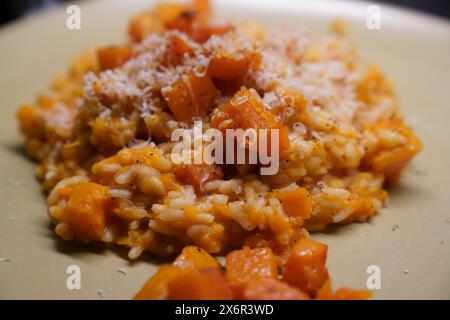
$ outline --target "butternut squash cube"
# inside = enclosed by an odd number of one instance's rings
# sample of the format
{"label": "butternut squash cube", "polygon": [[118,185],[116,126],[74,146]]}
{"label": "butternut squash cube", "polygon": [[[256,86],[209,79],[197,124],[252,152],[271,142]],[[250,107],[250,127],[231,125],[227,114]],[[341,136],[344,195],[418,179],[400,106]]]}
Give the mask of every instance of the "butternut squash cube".
{"label": "butternut squash cube", "polygon": [[166,299],[168,294],[168,283],[172,280],[181,275],[189,272],[189,271],[175,266],[169,265],[165,265],[160,267],[156,273],[147,281],[137,294],[132,298],[135,300],[159,300]]}
{"label": "butternut squash cube", "polygon": [[307,294],[298,289],[287,284],[276,278],[270,277],[264,277],[256,276],[249,281],[246,285],[243,294],[243,299],[248,300],[309,300],[310,298]]}
{"label": "butternut squash cube", "polygon": [[192,118],[197,117],[206,117],[214,106],[214,101],[218,95],[218,92],[209,76],[205,74],[204,76],[199,76],[192,72],[187,75],[183,75],[168,88],[162,90],[162,94],[166,101],[175,119],[181,121],[188,123],[192,122]]}
{"label": "butternut squash cube", "polygon": [[234,293],[238,298],[242,297],[243,292],[246,284],[249,280],[256,276],[277,277],[277,262],[275,256],[270,248],[260,248],[250,249],[247,247],[242,248],[244,249],[233,251],[226,256],[226,276]]}
{"label": "butternut squash cube", "polygon": [[297,217],[302,217],[306,219],[310,218],[312,211],[312,207],[310,195],[308,191],[304,188],[300,188],[287,192],[285,192],[274,190],[274,196],[281,202],[283,209],[287,215]]}
{"label": "butternut squash cube", "polygon": [[215,258],[214,258],[204,250],[198,247],[194,246],[186,246],[181,253],[176,259],[173,263],[173,265],[183,269],[187,269],[191,270],[209,268],[220,268],[220,266]]}
{"label": "butternut squash cube", "polygon": [[302,239],[297,241],[293,247],[283,271],[283,280],[292,285],[313,296],[319,291],[328,279],[328,271],[325,265],[327,257],[327,246],[325,245],[310,239]]}
{"label": "butternut squash cube", "polygon": [[221,270],[217,268],[211,268],[213,269],[192,270],[189,272],[181,275],[170,281],[168,285],[168,299],[179,300],[229,300],[233,299],[233,295],[226,278]]}
{"label": "butternut squash cube", "polygon": [[102,48],[97,51],[97,55],[99,66],[100,71],[104,71],[104,70],[117,68],[131,58],[132,52],[131,48],[127,47],[119,47],[115,46],[117,47],[112,47]]}
{"label": "butternut squash cube", "polygon": [[98,184],[89,182],[90,183],[83,183],[72,186],[70,188],[68,199],[62,215],[62,221],[66,223],[74,234],[76,238],[83,240],[97,241],[102,239],[107,220],[107,211],[111,198],[108,188]]}

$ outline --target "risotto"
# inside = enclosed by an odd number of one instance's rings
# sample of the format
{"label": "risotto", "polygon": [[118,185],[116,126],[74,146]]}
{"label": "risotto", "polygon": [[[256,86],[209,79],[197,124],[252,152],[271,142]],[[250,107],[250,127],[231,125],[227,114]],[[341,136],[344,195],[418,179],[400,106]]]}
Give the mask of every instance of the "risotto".
{"label": "risotto", "polygon": [[[211,254],[225,254],[232,249],[265,247],[279,257],[286,257],[296,242],[308,239],[308,231],[324,229],[327,225],[367,220],[381,208],[387,199],[385,183],[395,183],[404,167],[421,149],[421,143],[400,115],[392,83],[376,66],[361,59],[352,45],[340,32],[333,32],[319,41],[311,41],[309,31],[299,27],[268,29],[255,23],[233,24],[216,20],[211,15],[207,1],[198,0],[189,6],[178,4],[159,4],[152,11],[139,13],[129,23],[129,43],[86,52],[75,59],[66,74],[57,77],[46,92],[40,93],[35,104],[22,106],[18,112],[20,128],[25,137],[27,153],[38,162],[36,171],[48,196],[49,215],[55,225],[55,233],[65,240],[113,243],[129,247],[129,257],[134,260],[145,250],[165,257],[178,253],[187,245],[194,245]],[[203,129],[279,129],[280,154],[278,171],[272,175],[258,175],[258,165],[176,164],[171,156],[174,145],[170,135],[179,128],[193,131],[193,121],[201,121]]]}

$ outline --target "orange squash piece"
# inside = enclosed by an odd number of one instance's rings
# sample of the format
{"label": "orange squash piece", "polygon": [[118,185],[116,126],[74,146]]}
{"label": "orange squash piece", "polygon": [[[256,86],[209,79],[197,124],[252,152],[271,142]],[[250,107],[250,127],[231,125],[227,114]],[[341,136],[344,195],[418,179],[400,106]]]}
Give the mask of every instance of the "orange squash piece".
{"label": "orange squash piece", "polygon": [[244,247],[243,249],[230,252],[226,258],[226,276],[234,293],[238,298],[242,297],[243,292],[246,284],[249,280],[256,276],[277,277],[277,263],[276,258],[270,248],[261,248],[249,249],[248,247]]}
{"label": "orange squash piece", "polygon": [[216,25],[214,26],[210,25],[202,26],[201,28],[197,28],[192,36],[196,41],[200,43],[204,43],[207,40],[212,36],[215,35],[220,36],[232,31],[236,29],[235,28],[234,26],[229,24],[225,24],[223,25]]}
{"label": "orange squash piece", "polygon": [[170,30],[178,30],[182,32],[187,34],[196,40],[194,36],[197,28],[206,25],[205,21],[206,17],[205,15],[189,8],[186,8],[180,12],[176,18],[172,20],[165,23],[166,28]]}
{"label": "orange squash piece", "polygon": [[157,16],[162,22],[165,26],[173,22],[177,19],[177,17],[181,15],[187,8],[185,5],[177,3],[161,3],[156,6],[156,7],[155,11]]}
{"label": "orange squash piece", "polygon": [[271,140],[270,137],[272,130],[278,130],[279,136],[278,144],[280,154],[289,148],[289,142],[287,133],[284,127],[274,116],[270,111],[265,108],[263,103],[257,92],[251,89],[241,88],[233,97],[230,102],[226,103],[219,108],[218,112],[214,114],[211,120],[211,127],[220,129],[224,132],[228,129],[241,129],[245,130],[251,128],[256,130],[263,129],[267,129],[268,131],[267,141],[268,151],[267,155],[270,155]]}
{"label": "orange squash piece", "polygon": [[243,294],[243,299],[248,300],[309,300],[310,298],[307,294],[298,289],[287,284],[276,278],[270,277],[264,277],[256,276],[251,279],[246,285]]}
{"label": "orange squash piece", "polygon": [[156,273],[147,281],[137,294],[132,298],[135,300],[159,300],[166,299],[168,294],[168,283],[172,280],[181,275],[189,272],[189,271],[175,266],[169,265],[165,265],[160,267]]}
{"label": "orange squash piece", "polygon": [[110,47],[102,48],[97,51],[97,55],[99,66],[100,71],[104,71],[104,70],[117,68],[131,58],[132,54],[132,50],[128,47],[123,47],[114,46]]}
{"label": "orange squash piece", "polygon": [[212,78],[220,79],[229,81],[242,82],[243,79],[249,68],[252,61],[259,59],[259,54],[255,53],[248,53],[244,55],[235,56],[226,54],[222,55],[215,56],[211,61],[208,68],[208,72]]}
{"label": "orange squash piece", "polygon": [[373,295],[373,293],[367,290],[355,290],[347,288],[341,288],[337,290],[337,291],[326,297],[319,297],[318,300],[366,300],[370,299]]}
{"label": "orange squash piece", "polygon": [[181,275],[172,280],[168,284],[168,299],[179,300],[229,300],[233,299],[233,295],[229,285],[221,269],[215,268],[210,269],[192,270],[189,272]]}
{"label": "orange squash piece", "polygon": [[216,165],[200,164],[191,164],[187,165],[183,165],[177,169],[176,174],[177,179],[181,182],[194,186],[196,191],[201,192],[203,184],[209,181],[223,178],[223,173],[220,167]]}
{"label": "orange squash piece", "polygon": [[283,209],[287,215],[297,217],[301,217],[307,219],[311,217],[312,207],[310,195],[308,191],[304,188],[300,188],[295,190],[287,192],[283,192],[275,190],[273,195],[281,202]]}
{"label": "orange squash piece", "polygon": [[136,15],[132,18],[129,24],[128,28],[128,32],[129,36],[133,42],[140,42],[147,36],[152,33],[162,33],[164,30],[164,25],[160,18],[158,18],[153,14],[149,12],[144,12]]}
{"label": "orange squash piece", "polygon": [[219,263],[208,253],[204,250],[198,247],[194,246],[186,246],[182,251],[180,255],[177,257],[173,263],[174,266],[184,269],[195,270],[195,269],[216,268],[220,268]]}
{"label": "orange squash piece", "polygon": [[208,23],[210,16],[210,6],[209,1],[205,0],[193,0],[189,6],[185,6],[176,16],[170,20],[165,20],[165,26],[169,29],[174,29],[178,30],[187,34],[197,42],[202,42],[206,40],[204,30],[208,28]]}
{"label": "orange squash piece", "polygon": [[172,14],[170,19],[164,19],[165,24],[168,29],[176,29],[186,33],[194,40],[197,42],[203,43],[214,34],[222,34],[233,28],[228,25],[222,26],[211,26],[209,22],[211,15],[211,5],[210,0],[192,0],[189,4],[183,7],[176,15]]}
{"label": "orange squash piece", "polygon": [[176,3],[161,3],[156,5],[154,10],[151,12],[143,12],[136,15],[130,21],[128,33],[133,42],[141,42],[146,37],[152,33],[160,34],[165,31],[166,27],[176,21],[177,17],[181,15],[184,10],[186,10],[186,6]]}
{"label": "orange squash piece", "polygon": [[211,7],[210,0],[193,0],[192,3],[192,5],[195,11],[200,12],[206,13],[210,13],[211,9]]}
{"label": "orange squash piece", "polygon": [[168,41],[169,39],[168,52],[166,58],[167,59],[166,64],[171,65],[177,65],[182,62],[185,55],[191,55],[195,49],[191,45],[186,37],[183,37],[179,34],[169,34]]}
{"label": "orange squash piece", "polygon": [[161,33],[166,30],[178,30],[187,34],[193,39],[198,42],[203,42],[210,38],[213,34],[222,34],[235,28],[229,25],[219,26],[209,26],[208,23],[210,16],[210,5],[208,0],[196,0],[187,5],[175,3],[164,3],[157,5],[153,12],[144,12],[133,17],[129,25],[129,35],[133,42],[140,42],[147,36],[152,33]]}
{"label": "orange squash piece", "polygon": [[331,283],[328,279],[324,285],[319,291],[315,299],[318,300],[366,300],[370,299],[373,295],[372,291],[366,290],[355,290],[347,288],[341,288],[334,292],[332,291]]}
{"label": "orange squash piece", "polygon": [[228,92],[237,90],[242,84],[246,75],[251,68],[255,69],[259,66],[261,59],[260,54],[255,52],[240,52],[237,55],[228,53],[218,54],[212,58],[208,67],[208,73],[215,82],[220,84],[219,87],[222,91]]}
{"label": "orange squash piece", "polygon": [[192,71],[189,75],[182,75],[179,79],[174,82],[170,88],[162,90],[162,94],[166,101],[172,113],[176,120],[190,123],[194,117],[206,117],[214,106],[214,101],[218,95],[218,92],[209,76],[205,74],[204,76],[198,76]]}
{"label": "orange squash piece", "polygon": [[301,239],[295,243],[292,249],[283,271],[283,280],[288,283],[299,288],[303,291],[313,296],[320,290],[328,279],[328,271],[325,265],[327,257],[327,246],[325,245],[310,239]]}
{"label": "orange squash piece", "polygon": [[70,187],[68,199],[62,215],[62,219],[70,228],[77,238],[84,240],[89,240],[94,241],[102,239],[107,220],[107,208],[111,198],[107,187],[94,183],[82,183]]}

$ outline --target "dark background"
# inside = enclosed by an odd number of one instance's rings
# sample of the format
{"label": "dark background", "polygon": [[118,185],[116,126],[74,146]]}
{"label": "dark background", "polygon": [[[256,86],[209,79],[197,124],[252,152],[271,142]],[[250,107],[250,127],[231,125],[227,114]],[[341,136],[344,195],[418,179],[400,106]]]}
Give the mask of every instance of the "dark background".
{"label": "dark background", "polygon": [[[19,18],[23,16],[39,10],[43,10],[60,2],[69,2],[66,0],[0,0],[0,25]],[[381,2],[394,4],[422,11],[450,19],[450,0],[375,0],[371,3]]]}

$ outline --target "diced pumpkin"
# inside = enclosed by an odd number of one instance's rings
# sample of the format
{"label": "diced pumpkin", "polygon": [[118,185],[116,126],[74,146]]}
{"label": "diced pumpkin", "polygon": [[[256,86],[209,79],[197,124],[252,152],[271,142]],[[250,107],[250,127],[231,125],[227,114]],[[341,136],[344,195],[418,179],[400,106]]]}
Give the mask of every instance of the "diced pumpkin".
{"label": "diced pumpkin", "polygon": [[205,1],[194,1],[192,5],[183,8],[174,19],[166,21],[165,24],[168,29],[173,29],[178,30],[187,34],[191,36],[194,40],[199,41],[198,35],[197,33],[208,26],[209,17],[210,15],[209,8],[209,4]]}
{"label": "diced pumpkin", "polygon": [[242,84],[245,77],[250,69],[251,68],[255,69],[259,66],[261,58],[259,53],[255,52],[240,52],[236,54],[225,53],[216,55],[212,58],[208,67],[208,73],[215,82],[219,84],[219,88],[223,91],[228,92],[236,91]]}
{"label": "diced pumpkin", "polygon": [[211,7],[210,0],[193,0],[192,2],[192,6],[195,11],[200,12],[206,13],[210,13],[211,9]]}
{"label": "diced pumpkin", "polygon": [[168,36],[169,43],[168,48],[168,52],[166,56],[167,61],[166,64],[171,65],[177,65],[181,63],[185,55],[189,55],[193,53],[194,49],[186,37],[181,36],[181,34],[173,33]]}
{"label": "diced pumpkin", "polygon": [[222,171],[219,166],[215,165],[201,164],[191,164],[187,165],[183,165],[177,169],[176,174],[177,179],[181,182],[192,185],[197,190],[195,191],[201,192],[204,183],[217,179],[222,179],[223,175]]}
{"label": "diced pumpkin", "polygon": [[129,26],[129,35],[134,42],[140,42],[147,36],[152,33],[161,33],[166,30],[178,30],[187,34],[193,39],[198,42],[204,42],[214,34],[220,35],[234,29],[232,25],[216,26],[210,26],[208,23],[210,16],[210,5],[208,0],[196,0],[187,5],[175,3],[162,3],[156,6],[155,10],[151,12],[144,12],[133,17]]}
{"label": "diced pumpkin", "polygon": [[207,74],[203,76],[198,76],[192,71],[189,75],[183,75],[170,86],[172,87],[162,90],[162,94],[166,101],[172,113],[176,120],[190,123],[194,117],[206,117],[214,106],[214,101],[218,95],[218,92],[211,79]]}
{"label": "diced pumpkin", "polygon": [[248,300],[309,300],[310,298],[307,294],[298,289],[287,284],[276,278],[270,277],[264,277],[256,276],[249,280],[245,287],[243,294],[243,299]]}
{"label": "diced pumpkin", "polygon": [[[133,41],[138,42],[142,41],[147,36],[152,33],[162,33],[167,28],[176,29],[176,22],[178,18],[188,11],[190,7],[179,3],[161,3],[156,5],[154,11],[141,13],[132,18],[129,28],[130,35]],[[192,6],[196,6],[193,2]]]}
{"label": "diced pumpkin", "polygon": [[233,299],[233,295],[229,285],[221,269],[217,268],[211,268],[213,269],[192,270],[189,272],[181,275],[172,280],[168,284],[168,299],[179,300],[228,300]]}
{"label": "diced pumpkin", "polygon": [[296,242],[291,251],[287,262],[283,271],[283,280],[288,283],[299,288],[303,291],[313,296],[320,290],[328,279],[328,271],[325,265],[327,256],[327,246],[313,240],[304,238]]}
{"label": "diced pumpkin", "polygon": [[[256,129],[254,130],[264,129],[268,129],[267,142],[268,151],[267,154],[270,155],[272,130],[278,130],[279,137],[278,141],[279,151],[280,154],[289,148],[289,142],[286,130],[282,124],[274,117],[270,111],[265,108],[263,103],[257,92],[251,89],[241,88],[233,97],[230,102],[226,103],[219,108],[218,112],[214,114],[211,120],[211,127],[220,129],[221,131],[226,132],[226,129]],[[262,139],[259,135],[257,139]]]}
{"label": "diced pumpkin", "polygon": [[333,292],[332,287],[331,279],[329,277],[324,283],[322,286],[318,291],[315,297],[316,300],[332,300],[331,297]]}
{"label": "diced pumpkin", "polygon": [[161,18],[149,12],[144,12],[138,14],[132,18],[129,24],[128,31],[130,37],[133,42],[140,42],[147,36],[152,33],[156,33],[158,34],[164,32],[164,25]]}
{"label": "diced pumpkin", "polygon": [[191,270],[209,268],[220,268],[220,266],[215,258],[214,258],[204,250],[198,247],[194,246],[186,246],[181,253],[176,259],[173,263],[173,265],[183,269],[187,269]]}
{"label": "diced pumpkin", "polygon": [[249,249],[248,247],[244,247],[243,249],[230,252],[226,258],[226,275],[229,282],[234,293],[238,298],[242,297],[243,292],[246,284],[249,280],[256,276],[277,277],[277,262],[275,257],[270,248],[261,248]]}
{"label": "diced pumpkin", "polygon": [[331,282],[328,280],[325,284],[319,291],[315,299],[318,300],[366,300],[370,299],[373,295],[372,291],[366,290],[355,290],[347,288],[341,288],[334,292],[331,287]]}
{"label": "diced pumpkin", "polygon": [[104,71],[104,70],[117,68],[131,58],[132,52],[131,48],[127,47],[120,47],[116,46],[114,47],[110,47],[102,48],[97,51],[97,55],[99,66],[100,71]]}
{"label": "diced pumpkin", "polygon": [[[165,24],[168,30],[178,30],[182,32],[187,34],[192,37],[197,26],[201,26],[198,23],[204,20],[204,16],[201,14],[191,9],[186,8],[173,20],[169,21]],[[204,26],[204,23],[200,24]]]}
{"label": "diced pumpkin", "polygon": [[210,25],[209,23],[211,12],[209,0],[196,0],[187,6],[183,6],[169,10],[170,6],[164,10],[158,9],[158,16],[162,16],[162,20],[166,28],[170,30],[173,29],[178,30],[187,34],[194,40],[197,42],[202,43],[209,39],[213,35],[222,35],[234,29],[234,26],[228,24],[222,25]]}
{"label": "diced pumpkin", "polygon": [[287,215],[291,216],[300,217],[307,219],[311,217],[312,207],[310,195],[308,191],[304,188],[300,188],[287,192],[280,191],[274,190],[274,196],[281,202],[283,209]]}
{"label": "diced pumpkin", "polygon": [[321,299],[324,300],[366,300],[370,299],[373,295],[373,293],[367,290],[355,290],[347,288],[340,288],[330,296],[325,299]]}
{"label": "diced pumpkin", "polygon": [[166,299],[168,294],[168,283],[172,280],[181,275],[190,272],[175,266],[165,265],[160,267],[156,273],[148,280],[140,290],[134,297],[135,300],[159,300]]}
{"label": "diced pumpkin", "polygon": [[155,14],[162,22],[165,25],[169,24],[176,20],[178,16],[179,16],[186,10],[186,6],[182,4],[176,3],[160,3],[156,6],[155,13]]}
{"label": "diced pumpkin", "polygon": [[64,208],[62,216],[62,221],[66,223],[74,234],[76,238],[94,241],[102,239],[104,230],[107,222],[107,214],[108,204],[111,199],[109,191],[107,187],[94,183],[88,182],[90,183],[83,183],[68,187],[70,188],[66,205]]}
{"label": "diced pumpkin", "polygon": [[236,79],[242,80],[248,70],[250,66],[252,61],[261,59],[260,58],[259,54],[252,52],[248,52],[244,55],[237,55],[239,56],[223,54],[225,55],[218,55],[212,58],[208,68],[208,72],[212,78],[220,79],[230,81],[236,81]]}
{"label": "diced pumpkin", "polygon": [[221,36],[227,33],[235,30],[234,26],[229,24],[226,24],[222,25],[209,25],[203,26],[200,28],[196,28],[193,35],[192,36],[196,41],[200,43],[204,43],[207,40],[212,36],[214,35]]}

